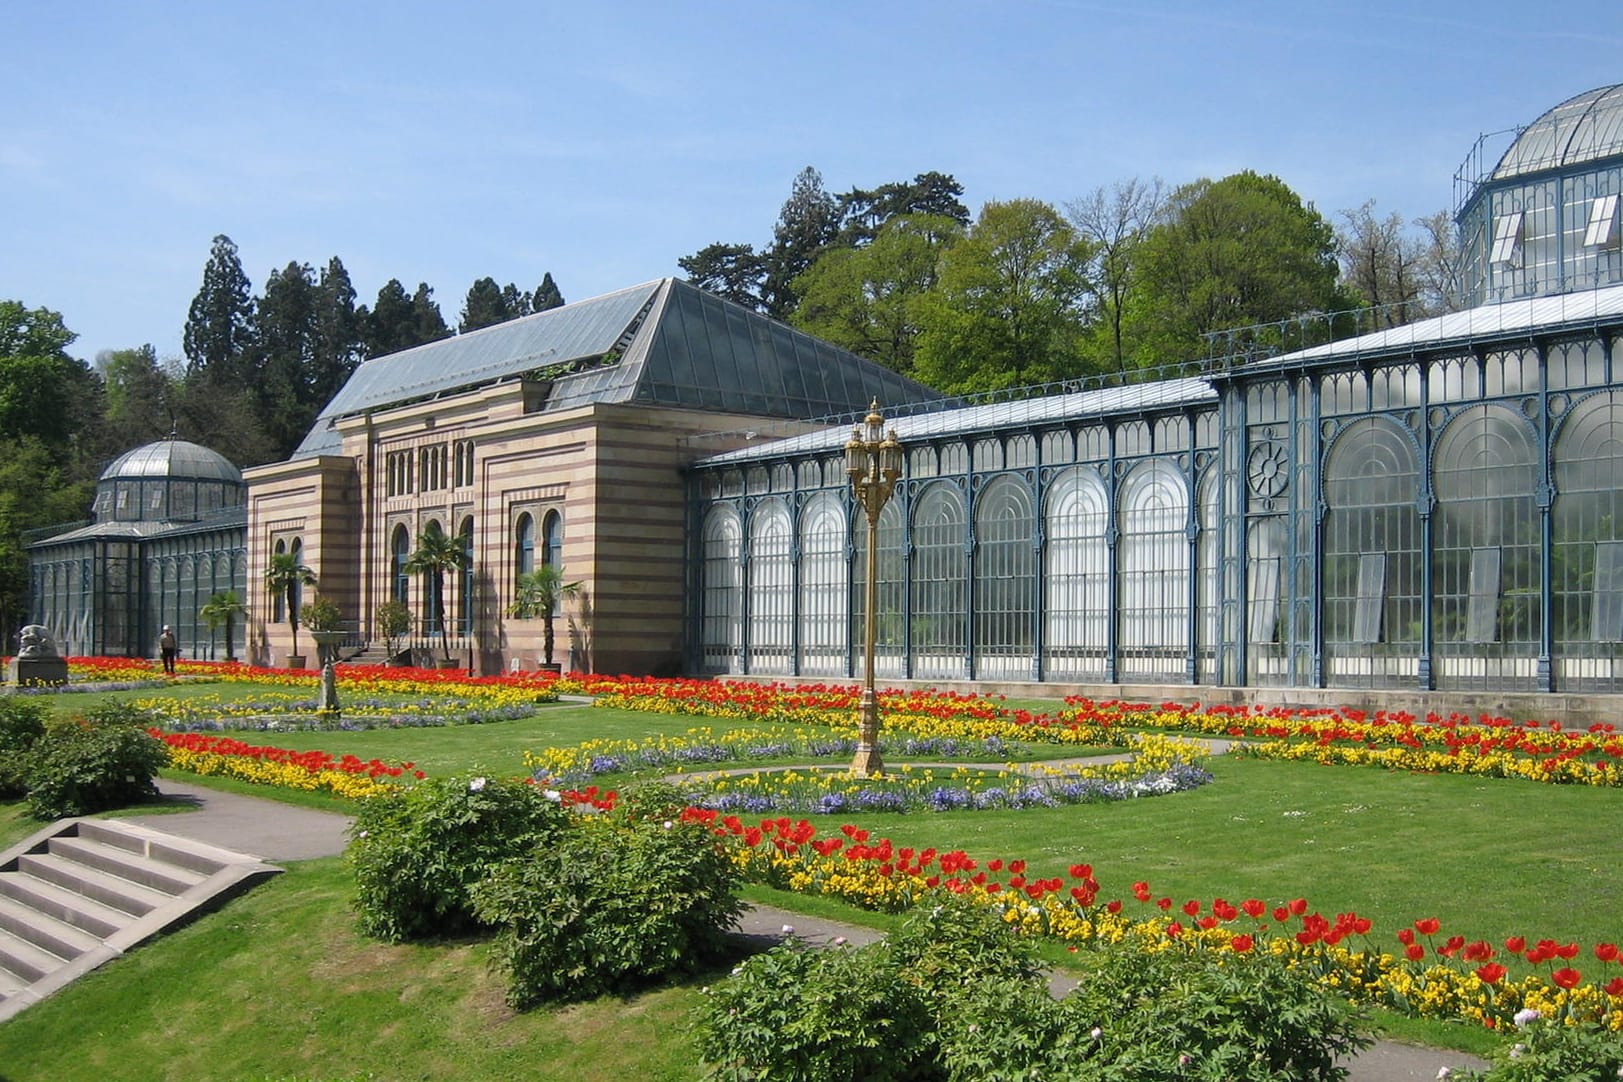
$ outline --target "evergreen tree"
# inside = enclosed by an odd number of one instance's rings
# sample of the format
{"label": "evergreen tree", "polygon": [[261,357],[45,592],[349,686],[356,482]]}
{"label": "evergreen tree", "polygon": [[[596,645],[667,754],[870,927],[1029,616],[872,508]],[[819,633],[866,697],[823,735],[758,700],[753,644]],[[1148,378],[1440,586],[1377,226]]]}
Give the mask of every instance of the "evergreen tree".
{"label": "evergreen tree", "polygon": [[508,319],[517,318],[531,314],[532,297],[528,292],[520,291],[513,282],[502,287],[502,297],[503,305],[509,313]]}
{"label": "evergreen tree", "polygon": [[966,229],[972,216],[962,202],[963,187],[949,174],[932,171],[918,175],[909,182],[891,182],[872,190],[854,189],[839,196],[837,202],[838,232],[835,243],[841,246],[861,246],[872,242],[886,223],[900,216],[923,216],[949,219]]}
{"label": "evergreen tree", "polygon": [[361,318],[355,307],[355,292],[347,271],[335,255],[322,271],[315,291],[315,345],[309,383],[311,399],[318,412],[340,390],[360,361],[364,346]]}
{"label": "evergreen tree", "polygon": [[532,312],[540,312],[563,306],[566,302],[551,274],[546,272],[542,281],[537,287],[532,296],[531,307]]}
{"label": "evergreen tree", "polygon": [[763,284],[763,296],[766,313],[773,318],[786,320],[798,306],[799,298],[794,281],[809,268],[823,249],[833,241],[838,229],[837,200],[824,189],[821,173],[809,165],[794,180],[790,195],[781,208],[772,246],[765,255],[766,271]]}
{"label": "evergreen tree", "polygon": [[452,331],[445,321],[437,303],[432,300],[432,289],[425,283],[420,283],[412,298],[413,318],[411,326],[412,341],[405,348],[440,340],[452,336]]}
{"label": "evergreen tree", "polygon": [[390,279],[379,291],[374,304],[370,309],[364,305],[356,312],[362,333],[365,359],[389,354],[409,347],[405,344],[411,340],[416,317],[411,297],[398,279]]}
{"label": "evergreen tree", "polygon": [[311,382],[318,336],[316,287],[311,266],[291,261],[287,267],[270,275],[257,309],[254,388],[259,414],[278,458],[286,457],[302,439],[315,415]]}
{"label": "evergreen tree", "polygon": [[766,260],[748,244],[729,244],[717,242],[676,261],[691,285],[755,311],[764,311],[762,292],[766,271]]}
{"label": "evergreen tree", "polygon": [[200,289],[191,303],[183,334],[183,350],[187,360],[187,375],[205,378],[216,385],[241,385],[247,376],[246,361],[253,340],[254,312],[250,283],[242,268],[235,244],[224,234],[214,237]]}
{"label": "evergreen tree", "polygon": [[462,310],[458,330],[463,334],[512,319],[513,314],[502,291],[493,278],[487,276],[476,280],[468,291]]}

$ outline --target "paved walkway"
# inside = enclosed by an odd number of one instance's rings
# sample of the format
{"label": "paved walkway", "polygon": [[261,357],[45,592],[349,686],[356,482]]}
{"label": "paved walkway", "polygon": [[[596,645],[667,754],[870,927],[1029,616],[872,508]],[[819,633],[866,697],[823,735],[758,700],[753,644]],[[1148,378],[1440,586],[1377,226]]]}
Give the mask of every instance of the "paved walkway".
{"label": "paved walkway", "polygon": [[[165,797],[196,806],[195,810],[130,818],[147,826],[273,861],[302,860],[337,855],[343,851],[352,820],[347,816],[211,789],[205,786],[164,778],[158,784]],[[1441,1067],[1486,1066],[1481,1061],[1464,1054],[1423,1049],[1383,1040],[1350,1062],[1349,1082],[1434,1082]],[[786,927],[806,942],[826,944],[840,937],[853,944],[872,942],[880,936],[875,930],[757,905],[745,915],[738,931],[764,948],[784,939]],[[1063,976],[1055,980],[1055,991],[1064,991]]]}

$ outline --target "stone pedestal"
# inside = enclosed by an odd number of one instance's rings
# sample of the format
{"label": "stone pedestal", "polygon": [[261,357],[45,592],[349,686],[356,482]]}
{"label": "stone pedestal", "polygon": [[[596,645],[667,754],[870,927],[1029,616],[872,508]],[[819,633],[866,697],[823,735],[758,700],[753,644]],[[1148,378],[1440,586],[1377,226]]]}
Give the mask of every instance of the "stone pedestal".
{"label": "stone pedestal", "polygon": [[12,659],[8,666],[8,681],[19,686],[30,685],[61,686],[68,683],[68,668],[66,658],[58,657],[17,657]]}

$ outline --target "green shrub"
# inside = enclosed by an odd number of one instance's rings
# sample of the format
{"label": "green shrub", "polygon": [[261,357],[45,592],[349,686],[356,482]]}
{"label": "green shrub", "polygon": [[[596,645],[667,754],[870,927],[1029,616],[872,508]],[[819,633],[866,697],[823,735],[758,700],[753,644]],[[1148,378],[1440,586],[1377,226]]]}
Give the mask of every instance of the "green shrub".
{"label": "green shrub", "polygon": [[45,721],[51,714],[43,702],[36,698],[9,696],[0,697],[0,799],[9,799],[23,796],[27,789],[26,779],[29,753],[45,730]]}
{"label": "green shrub", "polygon": [[877,1078],[961,1082],[1013,1082],[1034,1079],[1104,1082],[1335,1080],[1347,1076],[1335,1059],[1366,1045],[1349,1008],[1268,954],[1173,950],[1147,955],[1131,944],[1102,947],[1078,990],[1055,1002],[1030,945],[1005,927],[999,906],[974,907],[945,897],[920,907],[891,938],[858,951],[780,947],[746,963],[707,996],[696,1023],[699,1053],[727,1080]]}
{"label": "green shrub", "polygon": [[1128,944],[1102,949],[1095,967],[1061,1006],[1071,1035],[1088,1033],[1097,1044],[1097,1057],[1107,1066],[1100,1080],[1144,1082],[1189,1078],[1222,1079],[1231,1082],[1270,1082],[1283,1078],[1320,1081],[1344,1079],[1348,1073],[1335,1060],[1368,1045],[1351,1008],[1267,951],[1243,953],[1182,949],[1146,953]]}
{"label": "green shrub", "polygon": [[498,869],[472,891],[474,911],[481,920],[500,927],[492,956],[493,965],[508,973],[508,1003],[521,1008],[545,1000],[579,1000],[674,973],[695,971],[719,950],[744,907],[736,896],[738,870],[705,827],[672,820],[633,820],[605,816],[586,819],[547,845]]}
{"label": "green shrub", "polygon": [[1550,1020],[1534,1017],[1522,1024],[1508,1037],[1513,1038],[1495,1052],[1493,1068],[1485,1072],[1453,1071],[1448,1077],[1459,1082],[1545,1082],[1554,1079],[1572,1082],[1612,1082],[1623,1077],[1623,1036],[1594,1021],[1570,1021],[1560,1018]]}
{"label": "green shrub", "polygon": [[347,853],[355,872],[358,922],[364,934],[389,941],[462,933],[478,924],[469,902],[468,889],[494,867],[558,836],[568,825],[569,815],[534,786],[519,781],[461,775],[418,783],[410,788],[364,801],[357,815]]}
{"label": "green shrub", "polygon": [[901,979],[889,952],[881,944],[860,949],[837,947],[817,950],[792,941],[744,961],[728,980],[708,989],[696,1019],[696,1048],[713,1069],[708,1077],[727,1082],[912,1082],[936,1077],[933,1016],[921,986]]}
{"label": "green shrub", "polygon": [[25,778],[30,815],[42,820],[90,814],[140,802],[157,794],[153,779],[168,760],[167,746],[146,731],[152,720],[146,713],[128,704],[107,704],[79,717],[51,721],[26,755]]}

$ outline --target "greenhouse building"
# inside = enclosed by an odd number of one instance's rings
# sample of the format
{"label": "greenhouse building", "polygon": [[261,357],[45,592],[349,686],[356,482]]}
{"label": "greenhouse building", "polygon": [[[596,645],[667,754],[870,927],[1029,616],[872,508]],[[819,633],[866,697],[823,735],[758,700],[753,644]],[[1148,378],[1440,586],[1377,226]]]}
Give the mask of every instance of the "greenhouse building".
{"label": "greenhouse building", "polygon": [[[877,672],[885,681],[1044,681],[1116,689],[1121,685],[1599,693],[1623,691],[1623,259],[1619,245],[1619,194],[1623,189],[1623,85],[1582,94],[1542,115],[1465,188],[1458,217],[1475,308],[1308,348],[1221,359],[1191,376],[953,408],[884,408],[905,464],[875,531]],[[846,477],[847,426],[705,456],[691,467],[689,668],[698,672],[848,679],[860,671],[868,523]]]}

